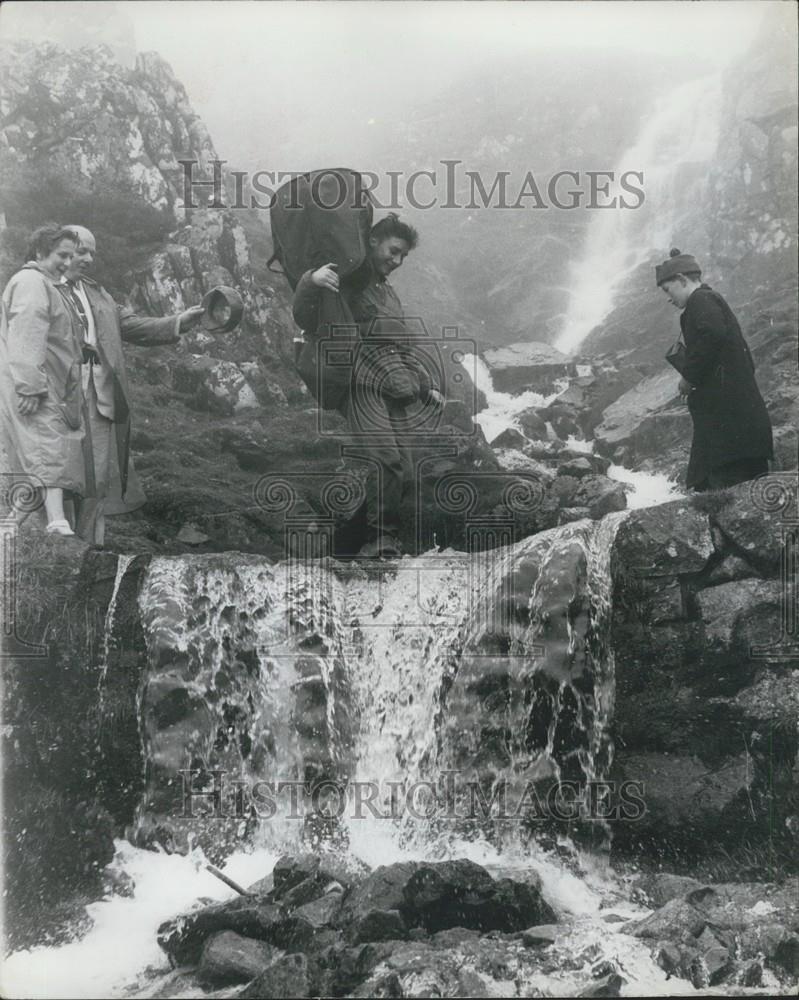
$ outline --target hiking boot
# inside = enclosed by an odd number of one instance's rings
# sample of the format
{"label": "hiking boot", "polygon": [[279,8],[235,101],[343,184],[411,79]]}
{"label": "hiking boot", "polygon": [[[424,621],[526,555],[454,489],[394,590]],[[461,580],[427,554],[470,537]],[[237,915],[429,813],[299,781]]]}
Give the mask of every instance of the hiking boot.
{"label": "hiking boot", "polygon": [[376,539],[363,545],[358,554],[358,558],[400,558],[402,555],[402,545],[396,538],[390,535],[381,535]]}

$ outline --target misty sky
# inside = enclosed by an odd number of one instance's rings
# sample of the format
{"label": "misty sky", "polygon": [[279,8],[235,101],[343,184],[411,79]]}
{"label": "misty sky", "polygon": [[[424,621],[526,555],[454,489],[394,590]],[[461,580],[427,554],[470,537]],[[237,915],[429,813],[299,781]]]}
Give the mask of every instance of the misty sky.
{"label": "misty sky", "polygon": [[[692,55],[709,69],[741,52],[751,40],[766,7],[778,4],[787,9],[794,5],[776,0],[705,0],[701,2],[481,2],[323,2],[281,3],[143,0],[113,5],[131,27],[136,50],[158,50],[171,64],[206,123],[221,154],[250,169],[271,159],[293,128],[317,139],[312,159],[331,161],[339,155],[337,122],[346,122],[363,130],[378,118],[385,120],[421,101],[429,101],[476,66],[502,66],[509,60],[561,48],[578,62],[581,51],[618,49],[665,58],[677,54]],[[3,3],[0,31],[15,34],[21,20],[33,18],[33,8],[51,24],[70,15],[96,20],[100,3],[21,3]],[[308,164],[289,163],[280,168],[307,169]],[[664,65],[664,88],[674,83]]]}

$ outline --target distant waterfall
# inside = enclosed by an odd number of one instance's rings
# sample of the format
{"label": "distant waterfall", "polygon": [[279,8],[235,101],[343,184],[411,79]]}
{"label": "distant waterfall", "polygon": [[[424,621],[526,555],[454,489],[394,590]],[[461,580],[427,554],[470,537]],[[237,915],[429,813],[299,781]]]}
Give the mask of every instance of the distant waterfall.
{"label": "distant waterfall", "polygon": [[721,73],[682,84],[660,100],[645,124],[636,143],[624,152],[616,167],[616,177],[627,171],[643,171],[646,202],[638,209],[593,209],[583,253],[573,266],[569,278],[570,300],[562,330],[553,345],[565,353],[573,352],[613,308],[615,293],[621,283],[643,262],[653,262],[657,252],[664,254],[674,242],[680,245],[679,233],[675,232],[675,223],[696,204],[695,174],[689,169],[694,165],[707,163],[714,155],[718,144],[721,98]]}

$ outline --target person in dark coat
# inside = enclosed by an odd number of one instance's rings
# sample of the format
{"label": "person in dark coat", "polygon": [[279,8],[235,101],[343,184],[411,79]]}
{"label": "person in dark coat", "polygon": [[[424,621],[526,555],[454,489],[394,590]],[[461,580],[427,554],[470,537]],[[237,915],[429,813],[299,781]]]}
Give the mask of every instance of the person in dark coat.
{"label": "person in dark coat", "polygon": [[358,329],[359,342],[348,387],[338,408],[345,417],[350,434],[380,472],[377,506],[366,508],[367,538],[358,555],[362,557],[401,556],[402,548],[399,538],[402,508],[413,487],[414,468],[407,431],[410,409],[418,404],[438,408],[444,401],[436,375],[409,333],[400,300],[388,279],[418,242],[417,232],[392,213],[372,227],[367,258],[356,282],[346,287],[341,284],[334,263],[304,273],[297,286],[293,304],[294,319],[305,332],[313,333],[320,325],[321,294],[325,289],[344,298]]}
{"label": "person in dark coat", "polygon": [[669,259],[656,267],[656,281],[676,308],[681,310],[680,322],[684,346],[668,358],[681,375],[678,391],[687,401],[693,424],[693,437],[686,479],[687,486],[696,491],[725,488],[757,477],[768,472],[768,460],[773,458],[772,430],[769,415],[755,379],[753,358],[735,316],[725,299],[701,279],[701,269],[694,256],[672,249]]}

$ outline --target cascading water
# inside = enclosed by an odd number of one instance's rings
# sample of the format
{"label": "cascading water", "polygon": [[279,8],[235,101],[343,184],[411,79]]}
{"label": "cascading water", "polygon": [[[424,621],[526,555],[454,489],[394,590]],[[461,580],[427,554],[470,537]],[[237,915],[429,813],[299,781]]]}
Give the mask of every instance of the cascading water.
{"label": "cascading water", "polygon": [[487,441],[491,441],[508,426],[519,430],[518,417],[523,411],[532,407],[544,407],[551,403],[568,384],[568,380],[564,378],[556,381],[556,389],[553,393],[546,395],[531,390],[515,395],[501,392],[495,389],[489,367],[482,358],[472,355],[466,355],[463,363],[467,370],[474,374],[476,388],[485,395],[487,406],[476,415],[475,420],[482,428]]}
{"label": "cascading water", "polygon": [[[482,816],[476,825],[460,815],[409,810],[407,792],[448,772],[487,789],[578,776],[585,782],[602,774],[611,757],[606,728],[612,708],[613,666],[609,644],[610,550],[622,513],[597,522],[577,522],[474,555],[449,551],[364,569],[316,560],[275,564],[250,555],[154,558],[142,583],[139,602],[149,656],[140,702],[147,774],[139,825],[169,823],[185,836],[193,824],[179,821],[181,786],[175,775],[182,769],[220,769],[244,782],[329,779],[347,796],[338,842],[373,865],[409,857],[470,857],[498,870],[538,870],[552,903],[581,922],[569,947],[608,935],[599,915],[603,900],[635,914],[607,874],[563,867],[539,849],[517,817]],[[230,893],[197,868],[197,851],[167,857],[120,843],[114,865],[136,881],[133,895],[92,904],[93,928],[79,941],[10,956],[5,982],[20,996],[151,994],[157,952],[145,933],[197,895],[223,898]],[[245,823],[197,818],[195,842],[235,845],[224,870],[245,884],[267,871],[280,851],[308,843],[308,824],[284,814],[262,820],[243,842]],[[131,927],[130,944],[141,956],[116,964],[95,959],[124,922]],[[359,783],[375,792],[372,810],[354,811],[350,790]],[[631,939],[630,955],[655,982],[664,977]],[[385,811],[392,782],[403,809]]]}
{"label": "cascading water", "polygon": [[681,215],[688,214],[697,197],[696,165],[704,164],[712,158],[717,148],[721,99],[721,74],[715,74],[677,86],[657,104],[634,145],[625,152],[618,162],[615,174],[618,178],[627,171],[643,172],[646,199],[640,207],[626,210],[594,211],[582,256],[573,266],[569,279],[570,301],[560,334],[553,344],[566,354],[576,350],[588,334],[611,312],[617,287],[641,264],[652,260],[654,253],[667,251],[675,240],[675,223]]}

